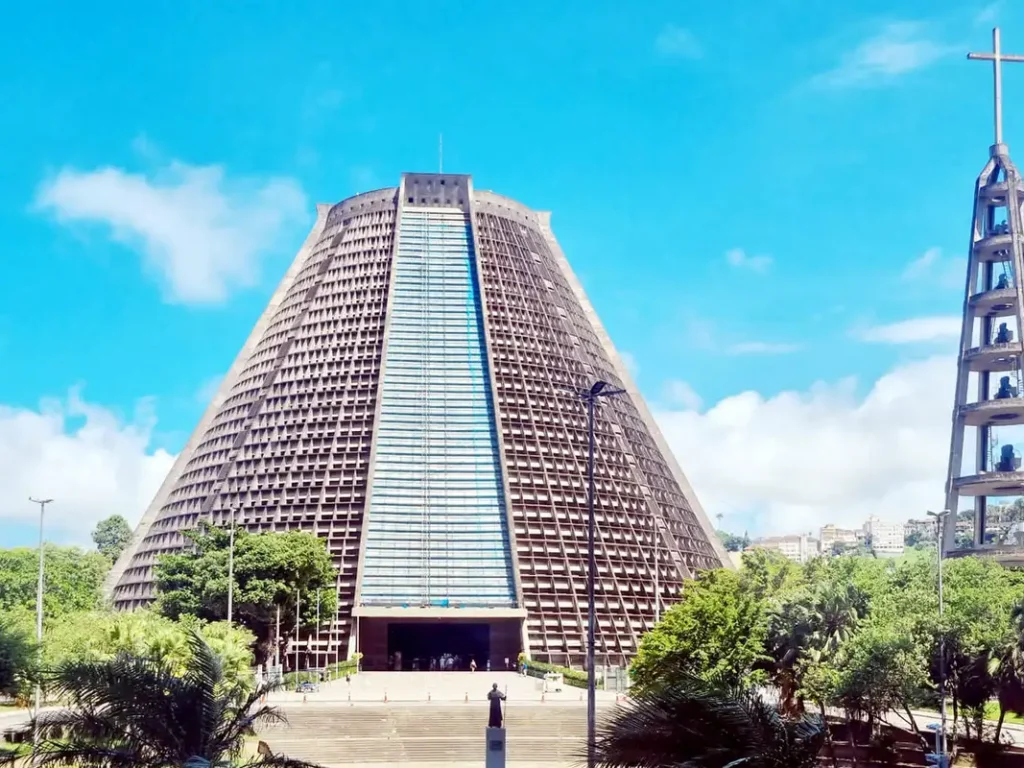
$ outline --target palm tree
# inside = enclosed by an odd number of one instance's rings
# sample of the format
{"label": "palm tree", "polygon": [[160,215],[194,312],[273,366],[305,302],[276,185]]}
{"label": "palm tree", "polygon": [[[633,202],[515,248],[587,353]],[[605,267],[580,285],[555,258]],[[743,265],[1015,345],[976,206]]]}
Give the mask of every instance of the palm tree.
{"label": "palm tree", "polygon": [[608,768],[664,768],[684,765],[693,768],[722,768],[727,765],[748,768],[813,768],[826,738],[826,724],[817,714],[788,719],[754,689],[716,686],[691,677],[684,685],[646,692],[616,712],[601,725],[596,744],[597,763]]}
{"label": "palm tree", "polygon": [[166,661],[124,653],[108,661],[70,661],[48,675],[51,692],[69,705],[66,709],[36,716],[41,735],[35,758],[38,765],[74,765],[92,768],[172,768],[231,765],[303,768],[311,764],[262,752],[256,757],[239,764],[245,737],[254,735],[257,723],[284,721],[281,712],[258,703],[274,686],[258,686],[249,693],[226,679],[220,658],[196,631],[190,635],[191,660],[185,673],[179,676]]}
{"label": "palm tree", "polygon": [[814,628],[811,646],[819,655],[827,656],[832,654],[842,642],[851,636],[861,618],[867,611],[867,597],[855,584],[830,582],[816,590],[813,600]]}
{"label": "palm tree", "polygon": [[808,596],[802,592],[772,608],[769,618],[769,626],[766,642],[766,651],[769,658],[768,669],[772,680],[779,692],[783,712],[787,714],[798,714],[803,710],[798,695],[802,662],[814,632],[814,613]]}

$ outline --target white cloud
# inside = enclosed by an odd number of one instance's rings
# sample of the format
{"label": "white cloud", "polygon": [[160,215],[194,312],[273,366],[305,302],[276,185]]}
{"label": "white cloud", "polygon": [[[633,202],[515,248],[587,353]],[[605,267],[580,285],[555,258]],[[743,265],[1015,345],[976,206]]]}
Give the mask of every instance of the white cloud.
{"label": "white cloud", "polygon": [[870,513],[896,522],[923,515],[925,510],[941,508],[947,466],[955,360],[949,356],[939,356],[897,367],[874,382],[866,396],[858,397],[855,379],[816,383],[804,392],[788,391],[768,398],[749,390],[723,399],[701,413],[688,409],[661,408],[654,414],[709,515],[725,514],[727,528],[750,528],[752,533],[790,533],[811,531],[828,522],[851,526],[861,524]]}
{"label": "white cloud", "polygon": [[224,300],[233,288],[253,286],[259,278],[259,258],[275,248],[283,229],[306,218],[306,198],[297,182],[288,178],[248,179],[228,179],[222,166],[194,166],[175,161],[151,176],[131,173],[119,168],[107,167],[89,171],[66,168],[41,185],[36,200],[38,207],[53,214],[62,223],[88,222],[108,226],[114,239],[142,251],[147,267],[159,276],[169,301],[188,303],[212,303]]}
{"label": "white cloud", "polygon": [[818,75],[812,81],[814,85],[836,88],[876,85],[890,81],[900,76],[926,67],[955,50],[928,38],[926,25],[918,22],[897,22],[885,25],[879,33],[861,43],[851,51],[843,55],[838,66],[831,70]]}
{"label": "white cloud", "polygon": [[[155,494],[175,459],[164,450],[150,448],[150,438],[155,422],[150,402],[141,401],[130,421],[124,421],[108,409],[84,401],[74,389],[65,399],[44,401],[38,410],[0,406],[0,532],[13,522],[30,523],[38,519],[38,508],[27,501],[29,496],[52,498],[54,502],[47,507],[47,540],[86,544],[96,522],[112,514],[122,514],[134,525]],[[5,544],[0,533],[0,546]]]}
{"label": "white cloud", "polygon": [[793,343],[773,342],[754,340],[731,342],[727,340],[727,336],[731,335],[735,338],[734,334],[726,334],[720,331],[712,321],[695,316],[687,319],[684,325],[684,334],[686,341],[690,346],[712,352],[729,355],[772,354],[786,354],[800,350],[802,345]]}
{"label": "white cloud", "polygon": [[633,354],[627,351],[620,351],[619,356],[631,377],[635,380],[639,376],[640,370],[639,366]]}
{"label": "white cloud", "polygon": [[956,315],[944,315],[914,318],[889,324],[868,327],[855,330],[852,334],[862,341],[873,343],[896,344],[908,344],[928,342],[943,342],[959,338],[962,325],[962,318]]}
{"label": "white cloud", "polygon": [[687,29],[670,24],[662,28],[655,40],[655,49],[662,57],[671,58],[698,59],[703,57],[704,53],[702,46],[694,34]]}
{"label": "white cloud", "polygon": [[737,248],[733,248],[726,252],[725,259],[730,266],[737,269],[747,270],[758,274],[762,274],[768,271],[772,265],[773,260],[770,256],[764,255],[755,255],[751,256],[747,255],[743,249]]}
{"label": "white cloud", "polygon": [[726,348],[727,354],[732,355],[763,354],[787,354],[797,351],[802,347],[798,344],[788,343],[778,343],[759,341],[749,341],[732,344]]}
{"label": "white cloud", "polygon": [[905,268],[902,274],[902,279],[907,282],[935,284],[942,288],[954,289],[958,288],[963,289],[966,279],[967,259],[945,257],[939,247],[930,247],[923,254],[909,263]]}
{"label": "white cloud", "polygon": [[699,411],[703,403],[703,399],[692,387],[689,383],[681,380],[669,380],[663,387],[663,397],[669,405],[679,406],[686,411]]}

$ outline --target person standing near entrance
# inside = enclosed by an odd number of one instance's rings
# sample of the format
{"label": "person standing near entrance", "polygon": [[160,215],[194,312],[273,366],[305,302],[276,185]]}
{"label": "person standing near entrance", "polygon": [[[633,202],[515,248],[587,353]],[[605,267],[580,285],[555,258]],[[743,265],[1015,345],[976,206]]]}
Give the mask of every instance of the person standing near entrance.
{"label": "person standing near entrance", "polygon": [[477,668],[477,666],[475,661],[476,660],[471,658],[470,665],[470,670],[471,672],[475,672]]}

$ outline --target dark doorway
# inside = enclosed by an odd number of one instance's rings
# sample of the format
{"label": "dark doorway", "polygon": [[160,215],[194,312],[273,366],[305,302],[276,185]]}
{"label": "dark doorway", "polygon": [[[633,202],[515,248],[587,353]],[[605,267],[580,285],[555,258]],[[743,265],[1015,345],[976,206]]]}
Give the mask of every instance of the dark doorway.
{"label": "dark doorway", "polygon": [[388,625],[388,669],[395,669],[428,671],[441,669],[441,659],[447,657],[452,659],[451,668],[458,670],[469,670],[471,662],[475,661],[478,669],[485,669],[490,650],[490,628],[488,624],[424,622],[420,623],[392,623]]}

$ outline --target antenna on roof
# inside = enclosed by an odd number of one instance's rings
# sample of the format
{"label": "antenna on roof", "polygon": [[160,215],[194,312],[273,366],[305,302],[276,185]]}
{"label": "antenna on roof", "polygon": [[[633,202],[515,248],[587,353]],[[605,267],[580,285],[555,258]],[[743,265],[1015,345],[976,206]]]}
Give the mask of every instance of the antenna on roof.
{"label": "antenna on roof", "polygon": [[439,133],[439,173],[443,173],[443,134]]}

